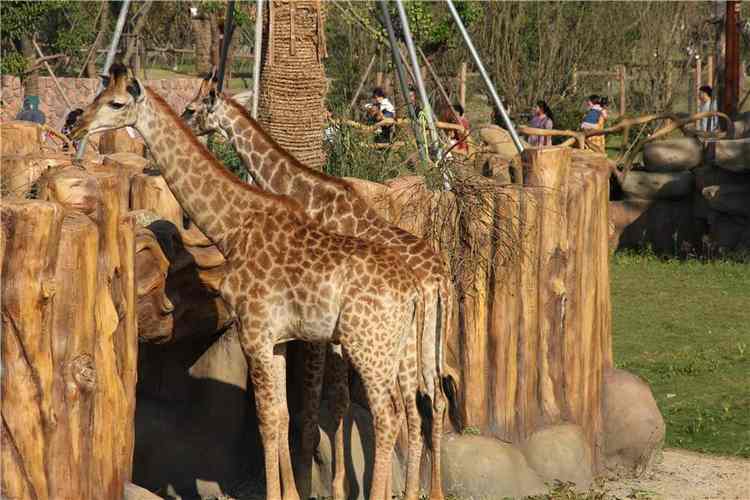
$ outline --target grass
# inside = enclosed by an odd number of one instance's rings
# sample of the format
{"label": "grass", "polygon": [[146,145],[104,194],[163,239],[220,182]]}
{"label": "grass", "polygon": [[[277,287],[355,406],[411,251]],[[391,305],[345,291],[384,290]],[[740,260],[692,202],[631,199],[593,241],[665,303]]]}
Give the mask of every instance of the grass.
{"label": "grass", "polygon": [[665,261],[649,255],[616,254],[612,260],[611,277],[613,312],[614,355],[617,366],[637,374],[649,382],[667,424],[666,446],[716,454],[750,457],[750,266],[735,262]]}

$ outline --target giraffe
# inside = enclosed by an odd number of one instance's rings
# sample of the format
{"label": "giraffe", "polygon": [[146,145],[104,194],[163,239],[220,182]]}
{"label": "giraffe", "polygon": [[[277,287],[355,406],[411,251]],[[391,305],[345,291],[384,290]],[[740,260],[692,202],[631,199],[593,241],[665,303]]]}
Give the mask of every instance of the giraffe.
{"label": "giraffe", "polygon": [[[286,197],[264,192],[237,179],[214,158],[162,98],[129,74],[125,67],[113,64],[105,88],[84,111],[70,134],[76,140],[92,133],[129,126],[141,133],[167,184],[186,213],[225,256],[227,271],[220,285],[220,294],[235,314],[240,343],[249,365],[264,453],[267,499],[299,500],[292,469],[287,432],[289,420],[286,398],[285,369],[285,344],[295,339],[317,344],[338,343],[344,354],[362,379],[373,416],[376,450],[369,498],[385,500],[392,452],[397,435],[391,389],[395,385],[401,354],[405,349],[412,329],[422,330],[425,317],[424,299],[420,285],[397,252],[359,239],[326,233],[308,217],[297,202]],[[415,379],[418,360],[412,360]]]}
{"label": "giraffe", "polygon": [[[392,247],[401,254],[408,267],[413,271],[421,283],[425,295],[426,309],[425,330],[422,334],[421,354],[431,361],[422,363],[423,384],[433,404],[431,443],[432,447],[432,465],[430,500],[439,500],[443,498],[440,464],[440,443],[446,403],[442,385],[445,334],[452,317],[452,301],[450,279],[443,259],[423,240],[385,221],[364,201],[346,181],[307,167],[281,148],[249,115],[246,109],[230,98],[217,92],[213,73],[202,81],[196,97],[186,106],[183,117],[198,135],[217,131],[229,138],[254,182],[263,190],[288,196],[298,201],[308,215],[327,231],[352,236]],[[419,486],[419,458],[421,443],[413,461],[410,455],[407,471],[406,500],[417,500]],[[410,401],[406,401],[407,420],[420,417],[409,414]],[[442,311],[438,321],[438,310]]]}

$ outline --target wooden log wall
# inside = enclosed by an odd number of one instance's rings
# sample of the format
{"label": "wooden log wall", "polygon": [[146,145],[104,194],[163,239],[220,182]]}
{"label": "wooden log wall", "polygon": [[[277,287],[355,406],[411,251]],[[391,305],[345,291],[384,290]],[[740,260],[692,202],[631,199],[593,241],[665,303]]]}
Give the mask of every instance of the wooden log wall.
{"label": "wooden log wall", "polygon": [[357,191],[391,221],[420,236],[442,235],[443,243],[453,235],[461,243],[454,247],[452,260],[456,280],[459,318],[449,335],[447,370],[458,386],[459,429],[471,427],[504,440],[520,443],[537,429],[550,424],[573,423],[583,426],[596,462],[601,438],[601,391],[603,370],[612,366],[608,254],[608,201],[610,165],[602,155],[563,148],[528,149],[522,159],[523,183],[508,184],[507,172],[511,165],[486,173],[491,176],[465,179],[484,200],[457,209],[453,193],[428,193],[417,178],[403,178],[384,186],[350,179]]}
{"label": "wooden log wall", "polygon": [[39,200],[2,201],[2,304],[3,402],[2,493],[5,498],[62,499],[121,498],[125,482],[130,478],[133,451],[137,345],[135,278],[135,220],[120,211],[118,176],[115,172],[88,174],[75,167],[68,167],[62,175],[40,185]]}

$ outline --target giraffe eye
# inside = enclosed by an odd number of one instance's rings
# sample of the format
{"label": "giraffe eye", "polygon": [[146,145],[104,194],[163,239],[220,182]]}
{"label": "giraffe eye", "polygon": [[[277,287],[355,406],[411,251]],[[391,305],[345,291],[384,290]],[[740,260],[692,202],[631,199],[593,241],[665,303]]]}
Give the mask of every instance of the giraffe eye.
{"label": "giraffe eye", "polygon": [[123,103],[119,103],[114,101],[110,101],[108,104],[111,108],[116,109],[120,109],[124,107],[126,105]]}

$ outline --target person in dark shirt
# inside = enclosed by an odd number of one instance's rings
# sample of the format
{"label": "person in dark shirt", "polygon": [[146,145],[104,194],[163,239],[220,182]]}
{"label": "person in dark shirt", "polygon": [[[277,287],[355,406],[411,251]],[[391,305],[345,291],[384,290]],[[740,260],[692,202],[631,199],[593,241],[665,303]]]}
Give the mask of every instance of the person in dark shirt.
{"label": "person in dark shirt", "polygon": [[[70,112],[66,117],[65,122],[63,126],[61,131],[64,136],[69,137],[71,130],[77,121],[79,117],[83,114],[83,109],[77,108]],[[79,141],[75,141],[71,144],[77,149]],[[63,150],[67,150],[67,144],[63,145]]]}
{"label": "person in dark shirt", "polygon": [[46,123],[46,118],[43,112],[38,109],[39,103],[39,96],[27,96],[24,98],[22,110],[17,114],[15,119],[18,120],[33,122],[42,125]]}

